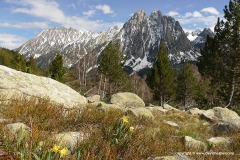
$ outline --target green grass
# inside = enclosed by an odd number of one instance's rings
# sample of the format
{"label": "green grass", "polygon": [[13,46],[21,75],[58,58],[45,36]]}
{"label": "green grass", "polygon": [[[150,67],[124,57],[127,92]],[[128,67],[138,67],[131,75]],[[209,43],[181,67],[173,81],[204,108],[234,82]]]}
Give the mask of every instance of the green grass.
{"label": "green grass", "polygon": [[[49,100],[37,99],[20,100],[16,99],[10,101],[7,107],[1,110],[2,118],[9,119],[13,122],[23,122],[31,128],[29,136],[23,137],[20,131],[16,138],[12,139],[7,137],[3,130],[5,124],[0,124],[1,132],[0,140],[1,142],[1,148],[6,154],[14,159],[69,159],[73,160],[82,159],[137,159],[147,159],[150,157],[173,155],[178,152],[185,152],[192,151],[199,152],[202,150],[195,150],[185,147],[182,140],[182,136],[190,136],[198,140],[204,141],[209,138],[214,136],[213,133],[209,132],[208,127],[203,125],[203,121],[196,116],[192,116],[182,112],[170,111],[166,113],[154,112],[155,120],[144,118],[138,118],[128,115],[128,123],[123,123],[122,117],[126,114],[118,110],[113,110],[105,111],[97,109],[95,106],[89,105],[82,110],[66,111],[63,106],[51,103]],[[72,150],[69,149],[69,154],[60,158],[60,154],[52,152],[52,148],[56,142],[50,138],[53,134],[68,131],[79,131],[89,133],[89,138],[81,142]],[[234,140],[230,147],[222,148],[210,148],[215,152],[231,152],[240,153],[240,136],[236,134],[232,135]],[[228,156],[190,156],[194,159],[233,159],[236,157]],[[163,122],[167,120],[175,122],[181,127],[177,127],[169,126]],[[130,131],[130,127],[134,127],[134,131]]]}

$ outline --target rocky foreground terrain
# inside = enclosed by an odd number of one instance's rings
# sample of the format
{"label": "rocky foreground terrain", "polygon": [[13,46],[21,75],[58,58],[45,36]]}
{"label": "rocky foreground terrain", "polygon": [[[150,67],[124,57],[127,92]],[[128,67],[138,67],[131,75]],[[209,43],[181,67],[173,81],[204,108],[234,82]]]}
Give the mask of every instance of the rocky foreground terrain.
{"label": "rocky foreground terrain", "polygon": [[[136,159],[169,159],[173,160],[178,159],[184,160],[197,159],[236,159],[239,153],[240,143],[240,116],[235,112],[227,108],[216,107],[206,110],[195,108],[183,111],[166,104],[164,106],[146,105],[141,98],[132,93],[119,93],[112,95],[110,100],[106,103],[101,101],[99,95],[95,95],[85,98],[67,86],[51,79],[20,72],[0,65],[0,104],[2,113],[0,118],[1,128],[1,135],[5,135],[1,140],[3,144],[1,148],[2,156],[14,156],[14,150],[6,142],[15,142],[21,131],[23,137],[29,138],[32,143],[36,130],[35,126],[49,138],[56,144],[66,147],[68,151],[67,157],[74,156],[74,152],[78,149],[81,150],[81,159],[84,159],[87,154],[100,158],[103,153],[105,157],[112,156],[117,152],[116,157],[112,157],[113,160],[120,157],[127,159],[134,155]],[[20,111],[16,108],[23,106],[19,103],[27,104],[25,100],[31,100],[31,98],[38,98],[29,108],[34,107],[43,113],[50,114],[50,111],[45,112],[36,106],[43,102],[39,99],[46,99],[56,107],[63,108],[64,112],[58,116],[64,119],[56,126],[51,123],[55,121],[58,122],[58,118],[52,117],[47,117],[41,122],[33,121],[44,115],[39,114],[34,118],[35,112],[22,107]],[[120,123],[123,128],[129,125],[130,131],[117,128],[110,128],[115,123],[114,118],[118,123],[119,117],[123,116],[128,117]],[[112,146],[116,151],[109,150],[108,156],[104,148],[103,144]],[[105,132],[107,125],[108,130],[114,132],[112,135],[114,138],[107,143],[109,139],[107,138],[111,132]],[[38,135],[38,142],[42,144],[48,141],[46,137],[42,139]],[[40,153],[39,148],[34,150],[34,145],[30,143],[32,152]],[[206,153],[203,155],[186,155],[186,152],[197,153]],[[127,140],[120,136],[115,137],[124,133],[131,138]],[[88,149],[82,146],[86,144],[94,144]],[[103,148],[94,150],[100,143]],[[9,111],[8,108],[15,108],[13,112]],[[47,125],[56,127],[56,129],[51,129]],[[215,153],[215,155],[205,155],[209,153]],[[49,103],[43,103],[42,108]],[[31,115],[29,119],[24,115]],[[68,123],[64,129],[65,121]],[[6,141],[6,135],[10,136]],[[219,153],[227,153],[220,156]],[[127,143],[121,144],[122,140]],[[17,103],[12,102],[13,98]],[[129,152],[131,151],[136,152],[135,154]],[[115,135],[115,130],[119,131]],[[110,116],[112,119],[107,121]]]}

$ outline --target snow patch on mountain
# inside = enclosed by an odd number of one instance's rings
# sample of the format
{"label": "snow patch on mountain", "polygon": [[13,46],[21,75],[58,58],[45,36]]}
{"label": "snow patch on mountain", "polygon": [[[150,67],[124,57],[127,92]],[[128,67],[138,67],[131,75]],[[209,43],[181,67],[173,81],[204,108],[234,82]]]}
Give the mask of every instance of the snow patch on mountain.
{"label": "snow patch on mountain", "polygon": [[186,37],[191,41],[194,41],[198,36],[197,35],[193,36],[194,35],[190,34]]}

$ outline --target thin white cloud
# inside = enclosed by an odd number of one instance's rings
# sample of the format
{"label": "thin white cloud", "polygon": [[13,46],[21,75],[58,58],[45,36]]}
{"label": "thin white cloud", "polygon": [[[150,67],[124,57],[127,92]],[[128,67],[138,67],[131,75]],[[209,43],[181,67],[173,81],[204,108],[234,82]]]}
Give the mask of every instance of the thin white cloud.
{"label": "thin white cloud", "polygon": [[192,13],[190,12],[186,12],[184,16],[186,18],[193,16],[192,15]]}
{"label": "thin white cloud", "polygon": [[17,35],[2,33],[0,33],[0,47],[2,47],[10,49],[14,49],[18,47],[25,42],[25,39],[22,37],[17,36]]}
{"label": "thin white cloud", "polygon": [[35,28],[39,29],[43,29],[48,28],[48,24],[44,22],[26,22],[14,23],[16,24],[6,22],[4,23],[0,23],[0,27],[8,27],[12,28],[25,29],[35,29]]}
{"label": "thin white cloud", "polygon": [[[219,16],[222,17],[218,11],[215,8],[211,7],[207,7],[209,8],[204,8],[199,11],[187,12],[183,14],[177,13],[179,12],[175,13],[173,12],[175,11],[171,11],[166,14],[172,14],[172,18],[173,17],[178,21],[179,21],[182,26],[183,26],[185,31],[188,31],[196,28],[209,28],[213,30],[213,29],[216,24],[217,20]],[[205,12],[208,13],[212,13],[210,14],[201,14]]]}
{"label": "thin white cloud", "polygon": [[100,10],[105,14],[110,14],[114,13],[114,12],[109,5],[103,4],[105,5],[99,5],[95,6],[96,9]]}
{"label": "thin white cloud", "polygon": [[200,11],[202,12],[209,13],[215,15],[219,15],[220,13],[213,7],[206,7],[208,8],[204,8]]}
{"label": "thin white cloud", "polygon": [[169,16],[173,16],[172,17],[180,15],[179,14],[179,13],[175,11],[170,11],[166,14]]}
{"label": "thin white cloud", "polygon": [[185,18],[189,18],[193,17],[197,18],[198,17],[202,17],[203,16],[200,12],[196,11],[192,12],[186,12],[183,17]]}
{"label": "thin white cloud", "polygon": [[194,18],[201,17],[202,17],[202,14],[200,12],[196,11],[194,11],[192,15]]}
{"label": "thin white cloud", "polygon": [[87,17],[91,17],[95,14],[96,10],[90,10],[82,13],[84,14],[82,15],[85,15]]}
{"label": "thin white cloud", "polygon": [[[7,2],[12,3],[13,3],[20,6],[21,7],[12,9],[13,14],[14,13],[22,13],[30,15],[36,17],[44,19],[49,22],[56,23],[57,23],[65,27],[71,27],[82,30],[86,30],[99,31],[105,30],[111,26],[112,26],[112,23],[104,23],[103,21],[95,20],[89,20],[88,17],[70,16],[66,15],[60,8],[58,3],[56,1],[52,0],[17,0],[19,1],[13,0],[7,0]],[[110,7],[103,5],[103,12],[107,14],[108,13],[113,13],[113,12]],[[100,5],[99,8],[101,8]]]}

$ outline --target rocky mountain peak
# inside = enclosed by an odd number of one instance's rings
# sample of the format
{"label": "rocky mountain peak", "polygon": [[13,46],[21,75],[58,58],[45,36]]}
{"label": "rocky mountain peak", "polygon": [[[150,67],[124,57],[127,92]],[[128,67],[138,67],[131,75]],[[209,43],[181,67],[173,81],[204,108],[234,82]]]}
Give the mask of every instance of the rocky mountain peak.
{"label": "rocky mountain peak", "polygon": [[191,33],[193,36],[198,36],[202,31],[203,30],[197,29],[195,30]]}
{"label": "rocky mountain peak", "polygon": [[213,31],[209,28],[206,28],[202,31],[198,32],[198,34],[194,37],[197,37],[193,40],[192,41],[192,42],[195,47],[195,48],[199,49],[203,49],[205,43],[207,38],[207,36],[213,37],[214,35]]}
{"label": "rocky mountain peak", "polygon": [[161,19],[162,18],[162,14],[160,10],[154,10],[150,15],[149,17],[152,19]]}
{"label": "rocky mountain peak", "polygon": [[207,35],[211,36],[215,36],[214,35],[213,31],[209,28],[206,28],[198,35],[204,38],[208,37],[207,36]]}
{"label": "rocky mountain peak", "polygon": [[[150,68],[155,61],[157,56],[159,47],[162,40],[165,41],[168,48],[170,58],[173,64],[175,63],[179,63],[186,60],[195,60],[199,53],[194,53],[194,49],[191,44],[191,43],[187,38],[183,30],[178,21],[171,17],[167,16],[162,16],[161,12],[158,10],[153,11],[148,17],[145,12],[141,10],[134,14],[124,25],[120,33],[120,42],[123,53],[127,56],[126,66],[132,68],[132,71],[135,72],[141,70],[145,68]],[[142,15],[142,19],[138,21],[139,15]]]}
{"label": "rocky mountain peak", "polygon": [[147,20],[147,16],[144,10],[140,10],[135,13],[133,15],[128,21],[128,23],[127,21],[124,25],[124,27],[134,26],[137,27],[136,25],[143,23]]}
{"label": "rocky mountain peak", "polygon": [[140,18],[138,19],[143,19],[146,15],[146,14],[145,10],[138,10],[137,13],[136,11],[132,17],[133,19]]}

